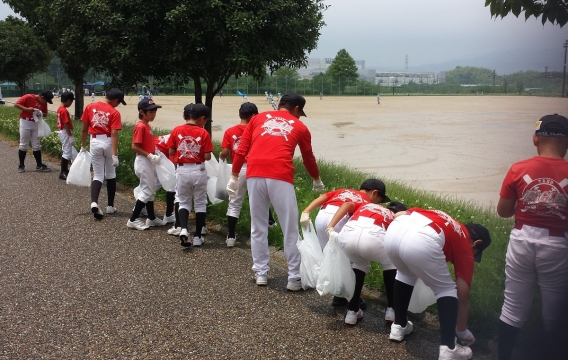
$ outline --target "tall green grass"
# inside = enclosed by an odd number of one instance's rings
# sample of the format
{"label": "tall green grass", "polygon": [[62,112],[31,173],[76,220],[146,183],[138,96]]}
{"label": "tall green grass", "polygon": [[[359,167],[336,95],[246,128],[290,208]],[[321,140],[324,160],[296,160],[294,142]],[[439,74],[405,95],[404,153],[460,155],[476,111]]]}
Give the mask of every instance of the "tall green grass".
{"label": "tall green grass", "polygon": [[[446,196],[440,196],[421,190],[415,189],[406,184],[386,179],[387,174],[370,174],[352,169],[345,165],[324,161],[318,161],[321,177],[328,190],[343,188],[358,188],[364,180],[371,177],[382,178],[387,187],[387,194],[394,200],[401,201],[409,207],[417,207],[442,210],[463,223],[472,222],[481,223],[491,231],[492,245],[483,253],[483,261],[476,265],[471,294],[470,328],[474,331],[487,334],[494,334],[503,301],[505,256],[509,232],[513,225],[512,219],[500,219],[492,209],[469,202]],[[119,157],[121,165],[117,169],[117,178],[120,183],[132,187],[137,186],[139,182],[133,171],[135,153],[130,148],[133,126],[126,125],[119,133]],[[318,195],[312,191],[312,180],[299,159],[295,159],[295,183],[298,206],[301,211]],[[11,107],[0,107],[0,132],[10,139],[18,139],[18,111]],[[207,220],[226,225],[227,201],[207,207]],[[248,198],[244,202],[236,232],[243,237],[248,237],[250,233],[250,218]],[[371,270],[366,278],[366,285],[384,291],[381,267],[373,262]],[[42,140],[42,150],[57,156],[61,156],[61,146],[56,133]],[[269,242],[276,247],[282,247],[282,235],[280,227],[269,229]],[[75,137],[80,140],[81,121],[74,121]],[[51,114],[46,118],[52,129],[56,129],[56,118]],[[154,128],[154,135],[168,133],[166,131]],[[220,150],[219,143],[215,143],[215,153],[217,157]],[[314,219],[317,212],[311,212]]]}

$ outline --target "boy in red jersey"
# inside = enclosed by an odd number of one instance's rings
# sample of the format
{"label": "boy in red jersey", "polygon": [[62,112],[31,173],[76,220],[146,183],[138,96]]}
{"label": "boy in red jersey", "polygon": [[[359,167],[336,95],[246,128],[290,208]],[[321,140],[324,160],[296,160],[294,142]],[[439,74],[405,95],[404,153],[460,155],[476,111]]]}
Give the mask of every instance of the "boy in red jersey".
{"label": "boy in red jersey", "polygon": [[[397,269],[397,273],[394,288],[394,303],[395,319],[388,339],[395,341],[401,341],[413,331],[413,324],[407,320],[407,312],[413,289],[418,277],[433,291],[437,299],[437,306],[440,324],[441,342],[439,349],[439,359],[471,359],[473,351],[468,347],[476,341],[467,326],[470,305],[469,295],[474,269],[474,262],[480,262],[483,250],[487,248],[491,242],[489,231],[481,225],[471,223],[463,225],[442,211],[412,208],[404,212],[395,213],[395,220],[389,225],[385,235],[384,245],[388,256]],[[454,282],[447,266],[449,260],[454,266],[456,280]],[[455,335],[465,346],[456,344]]]}
{"label": "boy in red jersey", "polygon": [[61,94],[61,104],[57,111],[57,126],[59,130],[59,136],[62,146],[61,171],[59,177],[62,180],[66,180],[69,171],[68,166],[72,156],[72,149],[76,144],[76,140],[73,136],[72,129],[73,131],[73,125],[67,108],[71,106],[75,98],[73,92],[65,92]]}
{"label": "boy in red jersey", "polygon": [[19,130],[20,134],[19,153],[19,159],[20,163],[18,169],[19,174],[25,172],[25,157],[31,140],[33,155],[36,161],[36,171],[47,172],[51,171],[42,161],[40,140],[38,136],[38,124],[34,119],[34,112],[41,113],[44,117],[47,116],[48,110],[47,103],[52,104],[53,95],[50,91],[44,90],[37,95],[31,94],[27,94],[18,99],[15,105],[17,109],[21,110]]}
{"label": "boy in red jersey", "polygon": [[566,358],[565,343],[561,339],[566,339],[568,302],[568,162],[564,159],[568,149],[568,118],[557,114],[544,116],[537,122],[533,142],[537,149],[538,156],[512,164],[503,182],[497,207],[498,214],[503,217],[515,216],[515,225],[511,232],[506,257],[505,275],[505,297],[500,318],[498,337],[499,359],[511,359],[516,339],[531,309],[534,292],[536,285],[540,286],[544,329],[545,345],[541,347],[543,359],[562,359]]}
{"label": "boy in red jersey", "polygon": [[[140,178],[139,193],[134,209],[130,218],[127,222],[127,227],[139,230],[144,230],[152,226],[162,226],[167,224],[160,219],[156,218],[154,210],[154,201],[156,190],[156,182],[155,165],[160,163],[160,156],[155,154],[156,150],[152,130],[149,123],[155,120],[157,109],[162,107],[156,104],[150,99],[144,99],[138,103],[139,116],[139,120],[134,127],[132,141],[132,150],[137,153],[134,165],[135,174]],[[145,223],[138,217],[143,208],[147,209],[148,218]]]}
{"label": "boy in red jersey", "polygon": [[247,164],[247,187],[249,191],[249,198],[251,217],[251,246],[256,283],[259,286],[267,286],[270,256],[268,245],[268,215],[270,203],[274,207],[284,235],[284,250],[288,266],[288,279],[287,290],[298,291],[302,289],[299,271],[300,263],[300,255],[296,245],[299,235],[298,222],[298,211],[294,185],[294,174],[293,157],[296,146],[300,147],[304,165],[313,180],[313,190],[321,192],[324,188],[311,146],[311,135],[307,127],[299,120],[299,116],[306,116],[303,110],[306,101],[302,96],[295,94],[285,94],[281,99],[277,110],[260,113],[252,118],[244,132],[234,158],[231,177],[226,187],[230,196],[238,195],[238,176],[246,158]]}
{"label": "boy in red jersey", "polygon": [[115,108],[120,104],[126,105],[124,98],[124,94],[119,88],[113,88],[106,92],[106,98],[102,101],[87,105],[82,116],[83,126],[81,136],[81,152],[86,151],[86,143],[87,135],[91,134],[90,145],[91,160],[93,169],[93,179],[91,185],[91,211],[96,219],[100,220],[104,216],[98,204],[98,200],[103,181],[106,179],[107,183],[108,205],[106,209],[107,214],[115,213],[114,201],[116,193],[116,172],[115,168],[119,165],[118,152],[118,131],[122,130],[121,115]]}
{"label": "boy in red jersey", "polygon": [[[179,219],[181,230],[179,235],[181,246],[187,247],[194,246],[200,247],[203,243],[202,230],[205,222],[207,199],[207,175],[204,162],[210,160],[213,149],[213,145],[208,132],[203,127],[212,115],[209,108],[203,104],[190,104],[185,106],[183,114],[186,124],[175,127],[168,140],[169,154],[174,157],[174,162],[177,166],[176,175],[176,196],[179,201]],[[188,229],[188,221],[189,213],[192,209],[192,204],[195,210],[196,226],[192,241],[189,240]]]}

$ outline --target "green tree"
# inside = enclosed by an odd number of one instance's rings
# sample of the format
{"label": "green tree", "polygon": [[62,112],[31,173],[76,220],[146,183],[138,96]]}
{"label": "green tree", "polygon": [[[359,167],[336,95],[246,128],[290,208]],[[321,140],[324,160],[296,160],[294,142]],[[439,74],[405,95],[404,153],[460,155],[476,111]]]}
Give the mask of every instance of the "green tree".
{"label": "green tree", "polygon": [[492,75],[493,71],[489,69],[485,68],[473,67],[468,66],[462,67],[458,66],[453,70],[447,71],[446,76],[446,83],[455,84],[489,84],[492,80]]}
{"label": "green tree", "polygon": [[325,74],[332,78],[332,83],[337,82],[332,85],[339,90],[339,93],[342,93],[344,88],[347,84],[348,79],[352,81],[358,78],[357,67],[354,60],[345,49],[341,49],[337,54],[328,68]]}
{"label": "green tree", "polygon": [[48,48],[42,40],[35,35],[32,28],[22,20],[13,17],[9,17],[4,21],[0,21],[0,62],[0,80],[10,81],[16,83],[20,89],[21,94],[25,95],[25,84],[27,79],[36,72],[44,71],[49,65],[52,56]]}
{"label": "green tree", "polygon": [[502,18],[512,12],[517,18],[524,10],[525,14],[525,20],[532,16],[536,18],[542,16],[542,23],[543,25],[548,21],[553,24],[557,24],[563,27],[568,21],[568,0],[486,0],[485,7],[489,6],[492,17],[500,17]]}

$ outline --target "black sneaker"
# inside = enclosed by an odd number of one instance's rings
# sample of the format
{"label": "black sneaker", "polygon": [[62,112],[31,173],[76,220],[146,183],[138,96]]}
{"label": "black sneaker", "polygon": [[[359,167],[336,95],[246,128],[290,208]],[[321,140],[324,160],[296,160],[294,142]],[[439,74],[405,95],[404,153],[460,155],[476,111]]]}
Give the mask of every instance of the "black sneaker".
{"label": "black sneaker", "polygon": [[18,173],[24,173],[25,171],[25,166],[23,165],[19,165],[18,168]]}
{"label": "black sneaker", "polygon": [[349,301],[345,298],[341,298],[341,297],[334,296],[332,302],[332,306],[342,306],[347,305]]}
{"label": "black sneaker", "polygon": [[51,169],[46,166],[45,164],[40,164],[42,165],[36,166],[36,171],[41,172],[51,172]]}
{"label": "black sneaker", "polygon": [[66,174],[64,173],[60,173],[59,178],[59,179],[64,180],[68,179],[67,178]]}

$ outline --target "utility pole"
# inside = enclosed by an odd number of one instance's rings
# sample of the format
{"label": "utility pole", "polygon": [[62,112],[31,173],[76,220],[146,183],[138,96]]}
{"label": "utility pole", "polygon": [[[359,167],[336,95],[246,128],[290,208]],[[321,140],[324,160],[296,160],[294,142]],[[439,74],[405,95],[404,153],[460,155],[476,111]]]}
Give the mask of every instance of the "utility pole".
{"label": "utility pole", "polygon": [[568,39],[567,39],[564,44],[563,46],[565,49],[565,54],[563,70],[562,92],[562,97],[566,97],[565,88],[566,70],[567,55],[568,45]]}

